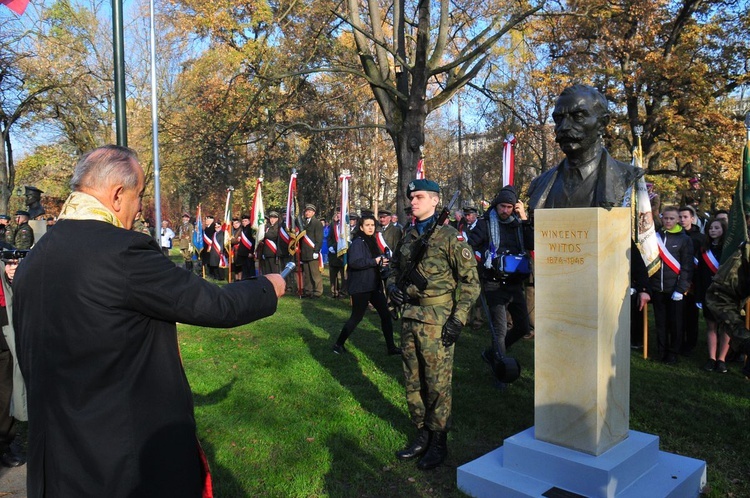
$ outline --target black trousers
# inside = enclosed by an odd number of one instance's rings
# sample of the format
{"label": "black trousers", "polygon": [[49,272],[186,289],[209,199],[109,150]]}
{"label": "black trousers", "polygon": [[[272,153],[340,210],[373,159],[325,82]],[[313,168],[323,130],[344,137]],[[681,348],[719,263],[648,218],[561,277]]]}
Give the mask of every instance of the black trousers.
{"label": "black trousers", "polygon": [[379,288],[368,293],[357,293],[351,295],[352,303],[352,311],[350,317],[345,323],[339,336],[336,343],[342,346],[363,318],[367,310],[368,303],[371,303],[378,313],[381,323],[381,327],[388,350],[395,348],[392,319],[388,310],[387,301],[382,289]]}
{"label": "black trousers", "polygon": [[655,292],[651,295],[654,312],[655,323],[657,330],[657,351],[660,359],[664,359],[669,355],[678,355],[682,344],[683,328],[683,305],[684,301],[673,301],[671,298],[672,293]]}
{"label": "black trousers", "polygon": [[[529,316],[523,283],[507,283],[487,281],[483,286],[485,295],[490,312],[495,336],[493,340],[497,341],[500,351],[504,355],[511,346],[530,331]],[[511,315],[513,322],[513,328],[508,332],[507,323],[507,312]]]}
{"label": "black trousers", "polygon": [[4,452],[7,447],[13,440],[15,436],[15,420],[10,414],[10,405],[13,387],[13,358],[9,350],[0,351],[0,453]]}

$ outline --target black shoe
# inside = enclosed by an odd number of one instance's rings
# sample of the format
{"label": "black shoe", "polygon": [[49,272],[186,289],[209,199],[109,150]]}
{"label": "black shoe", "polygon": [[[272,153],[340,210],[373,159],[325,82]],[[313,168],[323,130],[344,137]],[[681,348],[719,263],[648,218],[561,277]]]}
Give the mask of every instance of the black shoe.
{"label": "black shoe", "polygon": [[433,432],[433,434],[427,451],[417,464],[417,467],[421,470],[428,470],[436,468],[443,463],[447,455],[447,432]]}
{"label": "black shoe", "polygon": [[402,352],[401,348],[394,346],[389,348],[388,347],[387,354],[390,355],[400,355],[403,353]]}
{"label": "black shoe", "polygon": [[6,451],[0,458],[0,462],[3,466],[12,468],[21,466],[26,463],[26,456],[23,450],[23,444],[19,436],[17,435]]}
{"label": "black shoe", "polygon": [[713,371],[717,366],[717,362],[713,359],[709,359],[705,364],[703,367],[704,370],[709,371]]}
{"label": "black shoe", "polygon": [[715,367],[715,371],[719,373],[726,373],[727,371],[726,363],[724,361],[718,360]]}
{"label": "black shoe", "polygon": [[333,347],[333,352],[340,355],[343,354],[347,353],[347,351],[344,345],[334,344]]}
{"label": "black shoe", "polygon": [[416,439],[409,446],[402,450],[396,452],[396,457],[401,460],[411,459],[422,455],[427,451],[430,441],[431,431],[426,428],[419,429],[419,430],[419,431]]}

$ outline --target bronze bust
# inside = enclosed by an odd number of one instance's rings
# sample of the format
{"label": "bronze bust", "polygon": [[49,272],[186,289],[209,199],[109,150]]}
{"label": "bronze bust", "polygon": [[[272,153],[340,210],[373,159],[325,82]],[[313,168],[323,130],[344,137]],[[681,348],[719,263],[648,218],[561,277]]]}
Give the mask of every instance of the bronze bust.
{"label": "bronze bust", "polygon": [[585,85],[574,85],[565,89],[557,99],[553,113],[555,139],[566,157],[560,164],[537,177],[531,183],[529,190],[529,211],[540,208],[583,207],[602,207],[609,208],[622,206],[624,198],[637,179],[643,174],[642,170],[612,158],[604,147],[602,141],[604,130],[609,121],[608,103],[603,95],[592,87]]}
{"label": "bronze bust", "polygon": [[25,186],[25,201],[31,220],[36,219],[40,216],[44,215],[46,212],[41,203],[41,194],[44,192],[33,186]]}

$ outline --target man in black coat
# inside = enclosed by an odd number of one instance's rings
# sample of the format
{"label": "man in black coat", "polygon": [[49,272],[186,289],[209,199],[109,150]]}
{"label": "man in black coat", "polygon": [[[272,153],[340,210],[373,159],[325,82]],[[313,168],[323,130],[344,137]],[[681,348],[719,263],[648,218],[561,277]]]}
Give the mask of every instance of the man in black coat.
{"label": "man in black coat", "polygon": [[70,181],[73,192],[66,201],[55,229],[38,243],[14,275],[14,321],[20,367],[28,387],[29,434],[27,483],[29,497],[201,497],[207,474],[196,435],[191,391],[180,359],[175,322],[209,327],[235,327],[273,314],[285,286],[279,274],[218,287],[165,259],[153,238],[130,229],[140,207],[145,175],[132,149],[108,145],[82,156]]}

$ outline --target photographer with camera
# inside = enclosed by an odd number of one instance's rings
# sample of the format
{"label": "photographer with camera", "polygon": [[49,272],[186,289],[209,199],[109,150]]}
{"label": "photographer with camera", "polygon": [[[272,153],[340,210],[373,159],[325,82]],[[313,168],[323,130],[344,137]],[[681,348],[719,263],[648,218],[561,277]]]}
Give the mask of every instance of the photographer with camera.
{"label": "photographer with camera", "polygon": [[[500,190],[484,216],[487,226],[486,235],[478,244],[482,257],[480,277],[483,282],[483,289],[491,315],[493,338],[493,344],[497,345],[494,352],[491,347],[483,354],[483,358],[491,364],[492,355],[504,355],[510,346],[529,332],[529,321],[523,281],[530,273],[530,256],[527,251],[533,250],[533,228],[527,217],[523,202],[519,201],[514,187],[509,185]],[[507,312],[511,314],[513,325],[509,335],[507,328]]]}
{"label": "photographer with camera", "polygon": [[344,325],[338,338],[333,347],[333,351],[338,354],[346,353],[345,342],[363,318],[369,302],[373,305],[380,316],[381,326],[386,343],[388,355],[400,355],[402,350],[395,345],[393,335],[393,325],[383,290],[382,269],[388,266],[389,260],[381,250],[376,239],[376,221],[373,213],[363,212],[358,222],[356,234],[347,252],[348,264],[348,291],[352,301],[352,314]]}

